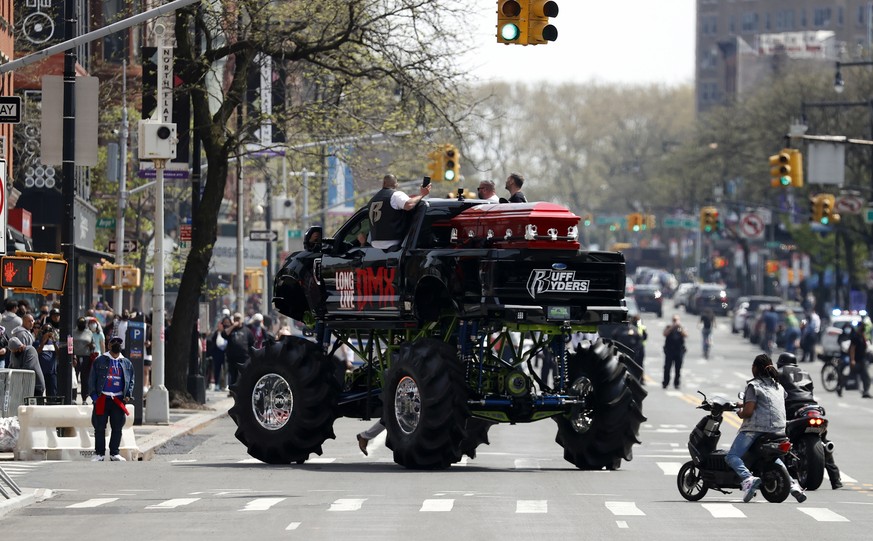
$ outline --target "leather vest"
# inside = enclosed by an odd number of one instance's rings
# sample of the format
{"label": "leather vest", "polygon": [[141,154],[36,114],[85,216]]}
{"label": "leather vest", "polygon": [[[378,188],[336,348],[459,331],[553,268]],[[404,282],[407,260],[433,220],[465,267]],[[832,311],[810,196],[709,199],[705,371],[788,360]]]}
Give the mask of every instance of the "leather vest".
{"label": "leather vest", "polygon": [[[748,382],[750,387],[754,388],[756,399],[756,407],[751,417],[743,420],[740,431],[747,431],[771,433],[783,432],[786,428],[785,395],[783,388],[769,380],[756,378]],[[749,390],[747,386],[747,394]]]}
{"label": "leather vest", "polygon": [[370,235],[372,241],[401,241],[406,228],[406,211],[394,209],[391,205],[391,198],[395,190],[387,188],[383,188],[375,194],[368,205],[369,211],[369,217],[371,225]]}

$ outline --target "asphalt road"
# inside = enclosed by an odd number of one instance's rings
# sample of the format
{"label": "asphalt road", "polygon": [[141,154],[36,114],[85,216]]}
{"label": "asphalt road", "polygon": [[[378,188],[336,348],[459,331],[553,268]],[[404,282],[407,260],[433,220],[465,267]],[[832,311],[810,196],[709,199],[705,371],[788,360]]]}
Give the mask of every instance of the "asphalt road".
{"label": "asphalt road", "polygon": [[[676,489],[676,471],[688,458],[686,444],[689,431],[699,418],[697,390],[735,396],[748,378],[756,348],[730,332],[727,318],[718,321],[712,358],[704,361],[695,318],[683,316],[691,331],[682,389],[660,388],[662,330],[672,312],[668,310],[662,320],[645,315],[649,330],[647,369],[654,375],[644,407],[647,417],[632,459],[617,471],[581,472],[562,459],[562,449],[554,441],[556,428],[550,419],[527,425],[493,427],[490,446],[481,446],[477,458],[438,472],[408,471],[394,464],[382,438],[372,441],[368,458],[358,451],[354,435],[369,423],[341,418],[335,425],[337,439],[326,442],[323,455],[303,465],[267,466],[249,458],[233,435],[234,425],[226,416],[196,434],[178,439],[149,462],[127,463],[58,462],[17,462],[4,465],[22,486],[51,488],[56,496],[0,519],[3,540],[113,538],[127,541],[182,538],[327,540],[339,538],[393,540],[509,540],[571,536],[592,539],[783,539],[792,533],[807,539],[866,538],[873,526],[873,472],[868,459],[873,438],[873,403],[854,391],[841,399],[820,390],[817,395],[828,411],[838,464],[844,471],[844,488],[833,492],[826,483],[802,505],[790,499],[782,504],[769,504],[760,496],[744,505],[738,492],[724,495],[711,491],[699,502],[685,502]],[[722,446],[729,446],[738,424],[734,418],[724,424]],[[817,373],[822,363],[811,365]]]}

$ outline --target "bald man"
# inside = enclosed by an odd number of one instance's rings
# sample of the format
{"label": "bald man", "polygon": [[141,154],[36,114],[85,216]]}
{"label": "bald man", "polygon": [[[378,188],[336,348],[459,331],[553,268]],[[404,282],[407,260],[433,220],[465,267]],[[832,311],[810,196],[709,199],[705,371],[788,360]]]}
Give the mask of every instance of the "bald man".
{"label": "bald man", "polygon": [[382,249],[390,248],[401,243],[403,234],[406,229],[406,218],[405,213],[415,208],[419,201],[430,193],[430,185],[421,187],[419,195],[411,197],[397,189],[397,180],[394,175],[388,174],[383,179],[383,188],[375,194],[368,204],[371,227],[370,232],[370,242],[371,246]]}

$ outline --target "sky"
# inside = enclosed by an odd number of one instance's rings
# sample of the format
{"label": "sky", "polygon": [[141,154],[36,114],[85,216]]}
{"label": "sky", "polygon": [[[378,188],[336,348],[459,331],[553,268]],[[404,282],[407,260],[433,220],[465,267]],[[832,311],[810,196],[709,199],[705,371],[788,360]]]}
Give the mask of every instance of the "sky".
{"label": "sky", "polygon": [[475,0],[478,23],[473,37],[476,49],[465,59],[473,75],[482,82],[494,80],[514,81],[587,82],[637,84],[659,83],[673,86],[694,82],[695,0],[557,0],[560,15],[550,21],[558,28],[558,39],[545,45],[527,46],[501,44],[496,42],[497,0]]}

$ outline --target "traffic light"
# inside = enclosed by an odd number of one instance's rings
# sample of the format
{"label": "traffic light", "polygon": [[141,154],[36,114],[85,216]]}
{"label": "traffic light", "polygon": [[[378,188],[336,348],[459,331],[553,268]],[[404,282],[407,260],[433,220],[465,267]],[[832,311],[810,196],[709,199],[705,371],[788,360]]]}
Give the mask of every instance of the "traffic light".
{"label": "traffic light", "polygon": [[810,222],[815,223],[821,223],[822,213],[820,199],[820,195],[814,195],[809,198],[809,204]]}
{"label": "traffic light", "polygon": [[778,154],[770,156],[769,161],[770,165],[771,187],[786,187],[792,185],[792,173],[790,149],[784,149]]}
{"label": "traffic light", "polygon": [[96,285],[100,288],[105,289],[115,289],[118,282],[116,270],[118,267],[112,264],[99,264],[94,267]]}
{"label": "traffic light", "polygon": [[263,291],[263,286],[262,282],[263,278],[263,270],[256,267],[244,269],[244,287],[246,294],[261,294]]}
{"label": "traffic light", "polygon": [[640,232],[643,228],[643,216],[639,213],[632,213],[627,215],[627,230],[635,232]]}
{"label": "traffic light", "polygon": [[712,233],[718,231],[719,225],[719,215],[718,210],[714,207],[709,206],[701,208],[700,217],[700,224],[701,230],[707,233]]}
{"label": "traffic light", "polygon": [[511,44],[515,43],[526,44],[526,34],[524,35],[525,41],[522,40],[523,34],[526,30],[527,13],[529,0],[498,0],[498,8],[497,39],[498,43]]}
{"label": "traffic light", "polygon": [[789,149],[790,159],[789,163],[791,178],[791,187],[803,187],[804,183],[803,170],[803,160],[801,151],[797,149]]}
{"label": "traffic light", "polygon": [[528,29],[525,44],[544,44],[550,41],[555,41],[559,35],[556,27],[549,23],[549,17],[557,17],[559,9],[557,3],[552,0],[532,0],[529,2]]}
{"label": "traffic light", "polygon": [[649,214],[645,216],[645,228],[648,229],[654,229],[656,226],[656,219],[655,215],[651,214]]}
{"label": "traffic light", "polygon": [[448,182],[456,182],[460,180],[460,154],[458,150],[454,145],[448,144],[443,146],[442,161],[442,177],[436,177]]}
{"label": "traffic light", "polygon": [[594,224],[592,213],[586,213],[586,214],[581,215],[580,220],[583,226],[588,227]]}
{"label": "traffic light", "polygon": [[135,289],[141,286],[141,274],[140,269],[135,267],[132,265],[123,265],[119,267],[121,275],[119,280],[121,289]]}
{"label": "traffic light", "polygon": [[437,181],[443,178],[442,162],[441,157],[441,152],[438,148],[428,153],[429,162],[428,160],[428,176],[433,180]]}
{"label": "traffic light", "polygon": [[840,215],[835,212],[835,196],[832,194],[826,193],[824,194],[818,194],[820,213],[819,220],[822,225],[834,225],[840,222]]}
{"label": "traffic light", "polygon": [[34,253],[17,251],[15,256],[3,256],[0,265],[1,270],[0,277],[0,284],[4,288],[41,294],[56,293],[63,293],[66,279],[67,262],[63,260],[61,254]]}

